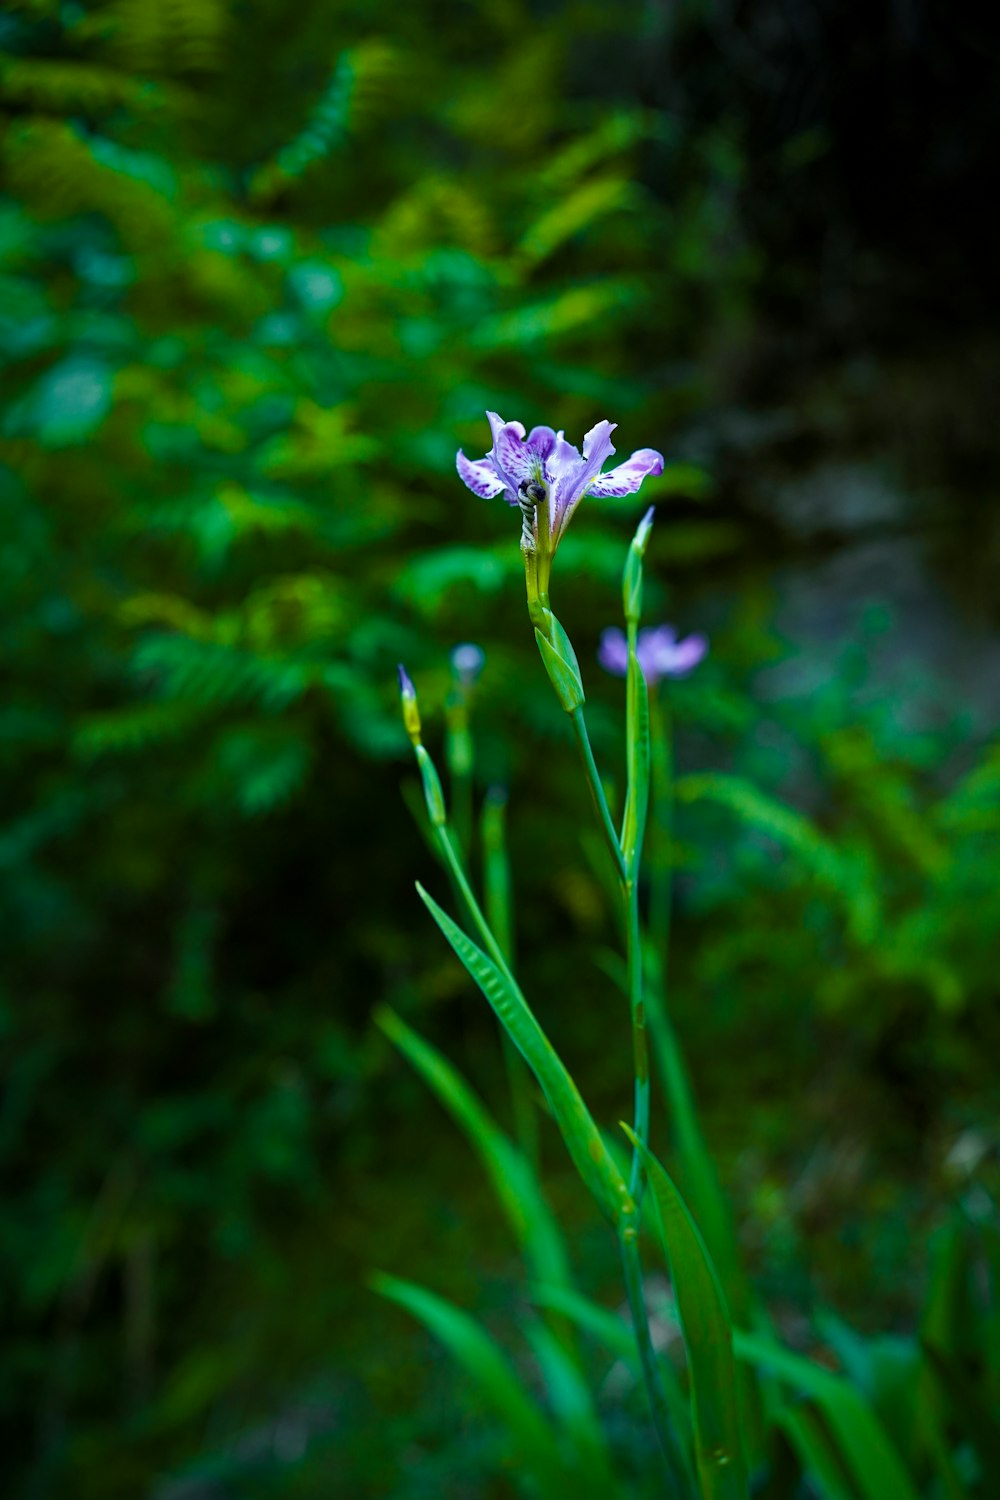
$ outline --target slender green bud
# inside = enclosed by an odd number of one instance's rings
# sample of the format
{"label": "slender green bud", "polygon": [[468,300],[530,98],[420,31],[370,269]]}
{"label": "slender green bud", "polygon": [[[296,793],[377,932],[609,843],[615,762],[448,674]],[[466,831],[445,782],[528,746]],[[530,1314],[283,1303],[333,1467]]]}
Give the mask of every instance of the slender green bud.
{"label": "slender green bud", "polygon": [[650,507],[642,519],[631,542],[625,565],[623,577],[623,604],[626,621],[637,623],[641,615],[642,599],[643,559],[653,522],[655,507]]}
{"label": "slender green bud", "polygon": [[574,649],[566,632],[553,613],[547,611],[547,621],[549,628],[548,638],[537,626],[535,630],[536,639],[543,662],[560,702],[565,711],[570,715],[584,704],[585,697],[579,665]]}
{"label": "slender green bud", "polygon": [[415,752],[422,779],[426,807],[432,827],[439,828],[446,824],[447,816],[443,791],[439,777],[433,762],[428,752],[420,743],[415,742]]}
{"label": "slender green bud", "polygon": [[421,741],[421,725],[415,688],[404,666],[401,663],[397,665],[403,722],[412,744],[417,747]]}

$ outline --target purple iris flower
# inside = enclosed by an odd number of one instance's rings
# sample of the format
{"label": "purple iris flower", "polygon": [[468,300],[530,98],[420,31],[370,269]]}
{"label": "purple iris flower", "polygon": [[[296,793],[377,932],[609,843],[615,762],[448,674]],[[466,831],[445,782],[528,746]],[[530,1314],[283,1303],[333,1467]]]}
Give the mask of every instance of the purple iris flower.
{"label": "purple iris flower", "polygon": [[508,504],[520,506],[524,517],[523,546],[532,551],[539,535],[533,517],[534,507],[547,502],[550,543],[553,552],[579,501],[587,494],[600,497],[623,496],[636,492],[647,475],[659,475],[665,466],[662,454],[649,448],[636,451],[627,461],[602,475],[602,464],[616,452],[610,437],[617,424],[602,420],[584,436],[583,453],[549,427],[537,426],[526,437],[523,423],[505,422],[494,412],[486,412],[494,439],[490,452],[480,461],[470,461],[460,450],[455,463],[461,479],[476,494],[487,499],[502,493]]}
{"label": "purple iris flower", "polygon": [[[637,639],[637,657],[647,684],[654,685],[664,677],[678,678],[688,675],[701,661],[708,651],[708,641],[703,635],[695,634],[679,640],[673,626],[665,624],[658,627],[640,630]],[[598,651],[598,658],[602,666],[612,674],[622,676],[626,675],[628,660],[627,636],[619,629],[612,627],[603,630]]]}

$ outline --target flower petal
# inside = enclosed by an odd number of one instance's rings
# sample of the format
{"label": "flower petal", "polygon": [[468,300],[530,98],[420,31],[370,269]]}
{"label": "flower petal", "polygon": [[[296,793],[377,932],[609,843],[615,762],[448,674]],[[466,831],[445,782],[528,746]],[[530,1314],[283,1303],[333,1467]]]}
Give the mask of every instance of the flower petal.
{"label": "flower petal", "polygon": [[674,677],[681,677],[687,675],[703,660],[708,650],[707,638],[699,634],[694,634],[678,642],[674,648],[671,665],[664,674]]}
{"label": "flower petal", "polygon": [[537,426],[528,434],[527,445],[536,460],[543,464],[557,444],[563,434],[556,434],[549,426]]}
{"label": "flower petal", "polygon": [[506,478],[515,494],[520,484],[534,476],[537,464],[525,439],[525,429],[520,422],[512,422],[503,425],[495,431],[492,455],[497,468]]}
{"label": "flower petal", "polygon": [[558,541],[577,505],[600,470],[602,463],[615,451],[610,439],[616,425],[605,420],[599,423],[585,435],[582,460],[575,448],[563,440],[559,441],[546,467],[558,470],[552,497],[552,529],[554,540]]}
{"label": "flower petal", "polygon": [[[460,449],[456,457],[456,467],[460,476],[469,489],[482,498],[491,498],[506,489],[505,480],[498,474],[489,458],[477,462],[468,460]],[[509,503],[515,504],[517,499],[513,496],[508,496]]]}
{"label": "flower petal", "polygon": [[613,455],[616,451],[611,441],[611,434],[616,428],[618,424],[602,420],[586,433],[583,442],[583,455],[589,466],[597,465],[598,470],[608,456]]}
{"label": "flower petal", "polygon": [[589,488],[589,493],[597,497],[620,497],[637,492],[646,476],[662,474],[664,466],[663,456],[658,451],[647,448],[635,451],[627,461],[604,474],[598,475]]}
{"label": "flower petal", "polygon": [[672,626],[665,624],[658,627],[639,630],[637,645],[637,655],[644,675],[648,683],[652,684],[669,673],[676,645],[676,632]]}
{"label": "flower petal", "polygon": [[608,672],[618,676],[626,676],[628,661],[628,649],[626,637],[620,629],[610,626],[602,632],[598,649],[598,661]]}

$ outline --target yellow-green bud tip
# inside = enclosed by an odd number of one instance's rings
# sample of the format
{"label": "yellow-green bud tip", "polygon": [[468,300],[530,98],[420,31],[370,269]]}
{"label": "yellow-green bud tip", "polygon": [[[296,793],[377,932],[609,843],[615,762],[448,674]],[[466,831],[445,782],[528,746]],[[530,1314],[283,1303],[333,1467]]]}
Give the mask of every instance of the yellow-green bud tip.
{"label": "yellow-green bud tip", "polygon": [[403,722],[411,741],[415,745],[420,743],[421,725],[415,688],[404,666],[401,662],[398,666],[398,676]]}

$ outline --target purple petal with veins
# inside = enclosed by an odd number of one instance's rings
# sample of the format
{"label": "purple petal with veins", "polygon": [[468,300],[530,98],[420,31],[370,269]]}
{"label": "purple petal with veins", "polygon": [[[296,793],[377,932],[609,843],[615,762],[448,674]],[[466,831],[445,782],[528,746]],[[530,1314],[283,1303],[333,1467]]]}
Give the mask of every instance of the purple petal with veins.
{"label": "purple petal with veins", "polygon": [[575,448],[563,440],[557,447],[547,467],[551,469],[554,463],[558,468],[552,490],[552,525],[553,537],[556,542],[568,524],[573,512],[607,457],[615,453],[610,437],[616,425],[605,420],[600,422],[585,435],[582,460]]}
{"label": "purple petal with veins", "polygon": [[635,451],[628,460],[604,474],[600,474],[590,486],[589,493],[597,497],[620,497],[637,492],[646,476],[662,474],[664,466],[664,458],[658,451],[647,448]]}
{"label": "purple petal with veins", "polygon": [[515,493],[522,483],[534,477],[539,463],[525,438],[525,430],[521,423],[511,422],[500,427],[494,434],[493,460],[497,468],[507,479]]}
{"label": "purple petal with veins", "polygon": [[[499,476],[492,462],[487,459],[480,461],[469,461],[460,449],[456,457],[456,468],[464,483],[476,494],[482,498],[491,498],[507,488],[504,479]],[[516,504],[516,497],[512,496],[508,497],[510,504]]]}

